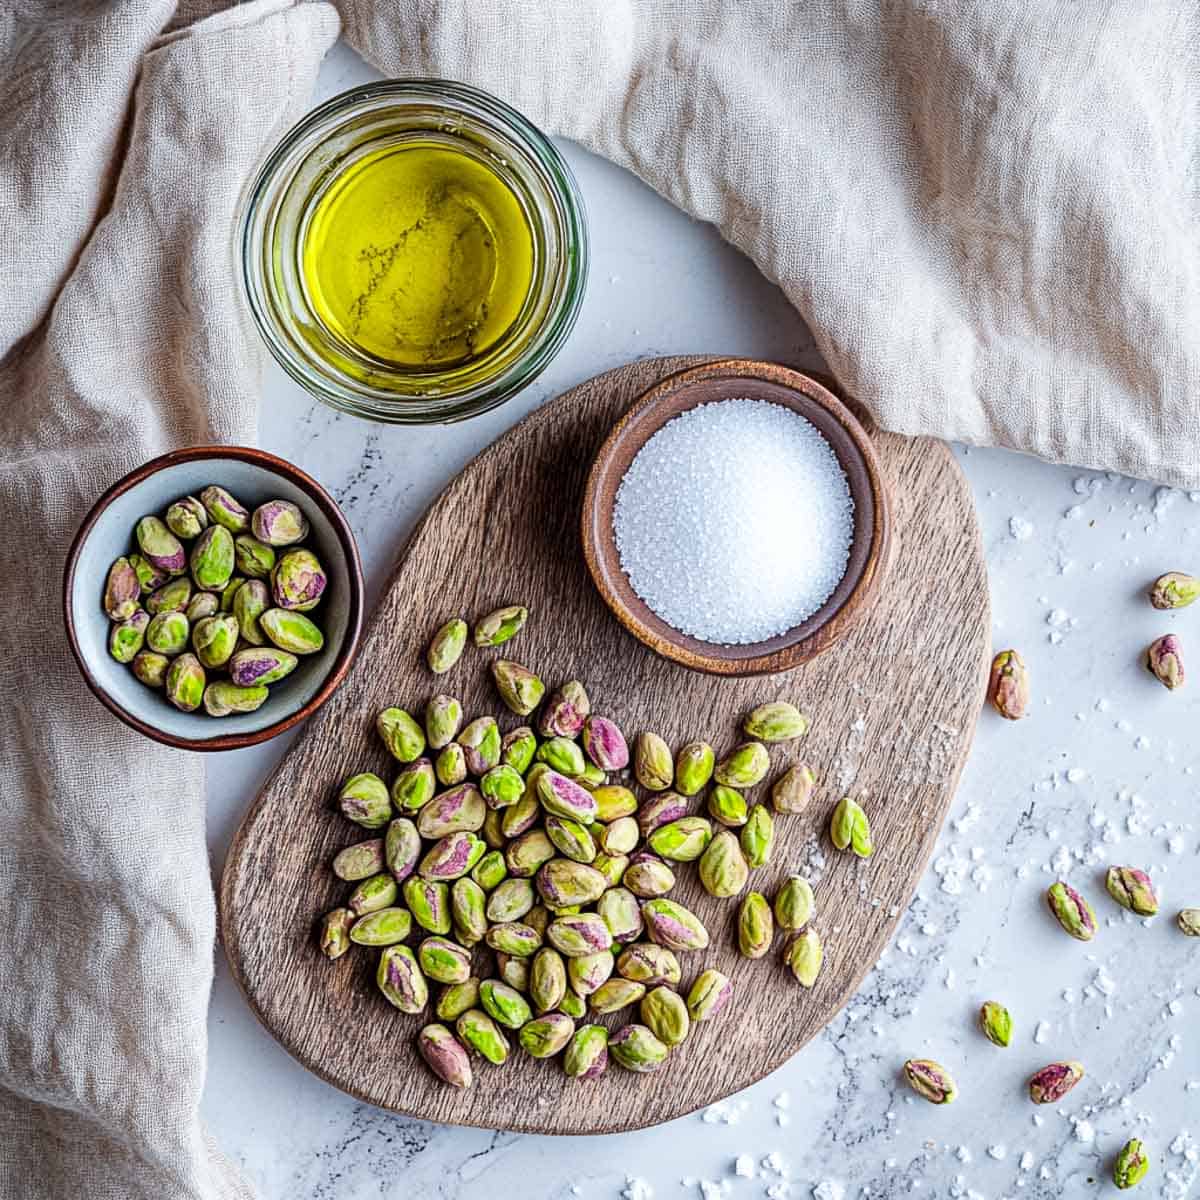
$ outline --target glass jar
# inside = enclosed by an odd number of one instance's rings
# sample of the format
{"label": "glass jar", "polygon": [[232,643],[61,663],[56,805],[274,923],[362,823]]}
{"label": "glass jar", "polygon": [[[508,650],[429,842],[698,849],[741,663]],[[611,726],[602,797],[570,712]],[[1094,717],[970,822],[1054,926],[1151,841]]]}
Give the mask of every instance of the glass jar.
{"label": "glass jar", "polygon": [[[303,118],[270,153],[248,193],[241,230],[244,283],[254,319],[272,353],[291,377],[324,402],[351,414],[392,423],[450,422],[493,409],[535,379],[559,350],[576,321],[587,278],[587,239],[582,201],[572,173],[550,141],[524,117],[495,97],[461,84],[439,80],[393,80],[363,85],[333,98]],[[504,301],[489,311],[487,297],[471,301],[491,324],[485,346],[471,341],[471,321],[456,353],[416,355],[408,349],[394,354],[329,317],[313,267],[313,246],[324,235],[331,255],[346,247],[339,269],[374,282],[392,270],[398,245],[411,250],[404,239],[378,250],[361,227],[367,217],[384,220],[390,201],[386,186],[359,195],[355,217],[344,218],[339,232],[325,218],[349,179],[383,157],[414,149],[459,166],[485,185],[512,216],[509,227],[520,230],[520,256],[506,265],[490,226],[459,204],[459,218],[470,223],[472,287],[507,286]],[[402,280],[389,279],[389,297],[368,289],[349,306],[376,304],[376,327],[385,333],[404,326],[389,314],[398,306],[423,305],[438,272],[423,270],[406,261]],[[452,229],[442,242],[413,224],[435,268],[451,270],[438,256],[444,248],[459,254]],[[345,244],[346,228],[366,239],[358,250]]]}

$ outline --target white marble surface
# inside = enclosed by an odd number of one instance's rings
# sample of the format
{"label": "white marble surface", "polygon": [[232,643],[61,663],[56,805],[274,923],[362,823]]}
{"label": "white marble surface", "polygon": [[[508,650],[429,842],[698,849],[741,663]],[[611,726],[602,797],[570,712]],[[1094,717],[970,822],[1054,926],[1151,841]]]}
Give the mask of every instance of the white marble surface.
{"label": "white marble surface", "polygon": [[[1138,664],[1150,638],[1173,628],[1200,643],[1200,611],[1158,615],[1142,599],[1145,583],[1162,569],[1200,566],[1200,500],[1122,479],[1050,466],[1009,453],[963,449],[959,455],[976,497],[989,562],[996,644],[1020,647],[1032,666],[1036,697],[1031,718],[1015,726],[985,713],[943,841],[892,946],[842,1015],[786,1067],[722,1108],[629,1136],[553,1139],[430,1126],[363,1106],[308,1075],[256,1024],[220,960],[210,1022],[210,1072],[202,1109],[206,1123],[267,1199],[468,1198],[779,1196],[916,1196],[1042,1197],[1111,1194],[1110,1161],[1127,1136],[1143,1137],[1155,1160],[1143,1196],[1200,1195],[1200,944],[1180,936],[1171,919],[1178,906],[1200,904],[1196,687],[1169,695]],[[336,494],[358,533],[374,598],[399,547],[428,501],[475,452],[544,399],[603,369],[645,354],[711,352],[817,360],[805,331],[779,292],[710,230],[689,221],[626,174],[567,145],[588,205],[593,242],[593,278],[580,324],[564,353],[536,385],[501,410],[464,426],[393,430],[334,415],[271,369],[266,377],[260,442],[316,474]],[[285,746],[283,738],[267,749],[228,754],[212,764],[210,825],[214,873],[249,798]],[[1102,867],[1113,862],[1147,866],[1161,886],[1165,915],[1145,924],[1124,914],[1103,894]],[[1042,890],[1060,873],[1092,897],[1102,928],[1090,946],[1067,940],[1045,913]],[[897,1075],[908,1056],[933,1056],[954,1069],[963,1095],[952,1108],[914,1101]],[[1060,1107],[1034,1109],[1022,1091],[1028,1073],[1055,1058],[1081,1058],[1089,1074]],[[1013,1046],[995,1050],[973,1027],[977,1005],[990,996],[1005,1000],[1017,1020]],[[321,73],[320,99],[371,74],[340,46]],[[752,1160],[753,1179],[733,1173],[739,1154]]]}

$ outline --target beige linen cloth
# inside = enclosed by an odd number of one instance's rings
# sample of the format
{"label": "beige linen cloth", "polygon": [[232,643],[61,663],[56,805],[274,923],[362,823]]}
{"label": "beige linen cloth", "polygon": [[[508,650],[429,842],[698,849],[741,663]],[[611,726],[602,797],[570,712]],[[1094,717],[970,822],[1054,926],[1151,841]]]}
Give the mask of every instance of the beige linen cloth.
{"label": "beige linen cloth", "polygon": [[[1200,11],[1192,0],[826,0],[341,0],[348,39],[386,73],[447,75],[497,92],[542,125],[626,165],[688,212],[713,223],[785,289],[839,378],[891,429],[1011,446],[1056,459],[1199,487],[1200,235]],[[306,104],[319,61],[338,31],[328,5],[259,0],[188,26],[215,3],[160,0],[0,0],[0,664],[0,1200],[223,1200],[250,1194],[198,1125],[215,922],[204,845],[201,762],[130,734],[85,693],[66,652],[57,606],[63,551],[94,496],[130,468],[173,445],[253,438],[259,350],[238,316],[231,233],[240,190],[261,153]]]}

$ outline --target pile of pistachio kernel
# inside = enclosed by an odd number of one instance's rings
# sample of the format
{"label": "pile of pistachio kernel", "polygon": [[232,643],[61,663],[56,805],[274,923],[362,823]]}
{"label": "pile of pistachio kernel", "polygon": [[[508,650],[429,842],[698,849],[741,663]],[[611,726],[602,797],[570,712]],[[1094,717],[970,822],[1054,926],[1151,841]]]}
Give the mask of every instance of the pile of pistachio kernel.
{"label": "pile of pistachio kernel", "polygon": [[254,711],[266,701],[269,687],[294,671],[301,655],[319,652],[325,641],[319,626],[305,614],[317,606],[326,590],[327,576],[315,553],[301,544],[309,533],[309,523],[298,506],[284,499],[270,500],[251,512],[225,489],[215,485],[171,503],[162,518],[149,514],[137,522],[134,537],[138,551],[117,559],[108,570],[102,605],[112,624],[108,638],[109,653],[148,687],[162,690],[170,704],[187,713],[202,707],[211,717]]}
{"label": "pile of pistachio kernel", "polygon": [[[733,899],[745,891],[752,871],[768,863],[775,841],[775,814],[801,813],[811,801],[816,777],[806,764],[791,766],[772,786],[772,804],[749,806],[743,792],[763,780],[771,767],[767,744],[803,737],[810,721],[788,702],[764,703],[744,719],[745,740],[719,762],[707,742],[691,741],[675,754],[655,732],[638,734],[632,753],[616,722],[593,711],[584,684],[571,680],[545,698],[542,679],[516,662],[501,657],[491,663],[491,676],[507,709],[534,722],[502,735],[492,715],[465,722],[460,701],[442,693],[428,700],[421,723],[400,708],[380,712],[376,730],[401,767],[390,787],[372,772],[346,779],[337,798],[342,815],[379,835],[343,849],[333,861],[334,873],[355,886],[346,903],[323,917],[319,944],[329,959],[341,958],[353,944],[381,948],[376,983],[389,1002],[406,1014],[421,1014],[429,1003],[431,982],[442,986],[434,1004],[437,1020],[420,1030],[416,1046],[438,1078],[460,1089],[472,1082],[472,1053],[496,1065],[508,1059],[512,1034],[532,1058],[561,1058],[568,1077],[593,1080],[606,1069],[609,1057],[635,1073],[658,1070],[696,1023],[717,1015],[733,994],[729,977],[711,966],[701,969],[683,994],[680,955],[704,951],[710,933],[695,913],[668,897],[684,864],[694,862],[710,896]],[[811,885],[796,875],[782,885],[772,905],[761,892],[746,892],[739,911],[737,944],[748,959],[767,954],[777,926],[789,935],[784,958],[800,985],[813,987],[823,960]],[[520,632],[529,613],[519,605],[489,613],[474,628],[475,645],[496,648]],[[839,847],[870,854],[866,815],[848,799],[837,806],[830,829]],[[454,619],[437,631],[427,653],[430,669],[441,675],[457,662],[469,637],[466,621]],[[471,972],[476,946],[494,954],[494,972],[482,980]],[[639,1018],[610,1031],[598,1018],[636,1007]],[[711,782],[704,816],[690,811]]]}

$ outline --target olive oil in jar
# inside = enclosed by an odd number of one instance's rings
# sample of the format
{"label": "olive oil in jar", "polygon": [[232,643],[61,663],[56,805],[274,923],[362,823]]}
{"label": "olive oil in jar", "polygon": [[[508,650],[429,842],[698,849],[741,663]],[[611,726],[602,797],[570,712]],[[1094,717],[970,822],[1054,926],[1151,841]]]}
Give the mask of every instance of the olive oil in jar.
{"label": "olive oil in jar", "polygon": [[432,140],[411,140],[372,150],[349,164],[329,182],[311,210],[301,241],[301,275],[312,311],[333,338],[368,358],[405,372],[443,372],[486,356],[516,324],[534,283],[535,243],[525,211],[511,187],[482,160]]}

